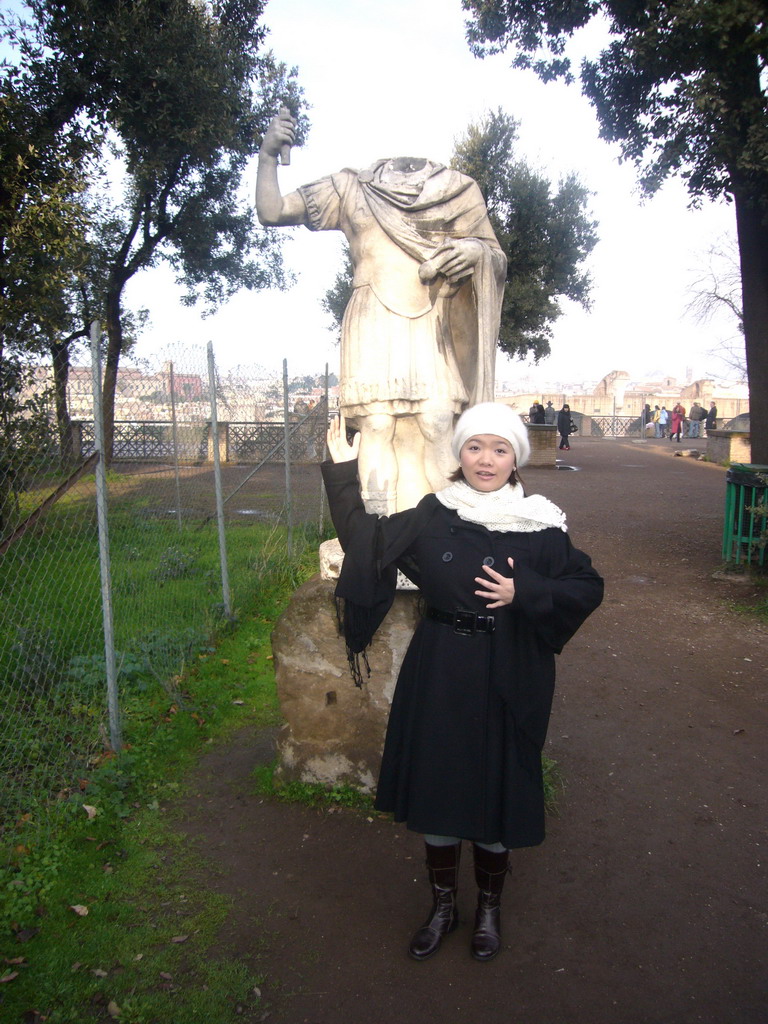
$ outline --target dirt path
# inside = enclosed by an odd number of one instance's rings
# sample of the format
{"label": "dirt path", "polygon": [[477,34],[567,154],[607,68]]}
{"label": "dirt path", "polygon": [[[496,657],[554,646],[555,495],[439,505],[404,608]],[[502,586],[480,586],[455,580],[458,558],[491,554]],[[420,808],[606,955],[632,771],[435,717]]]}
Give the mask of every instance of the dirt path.
{"label": "dirt path", "polygon": [[468,856],[462,869],[462,924],[437,957],[423,965],[408,960],[404,947],[429,906],[419,838],[384,819],[272,805],[252,795],[249,774],[265,747],[244,735],[206,757],[192,783],[185,828],[212,860],[210,884],[237,897],[221,943],[264,973],[263,1004],[243,1018],[289,1024],[767,1024],[766,748],[768,629],[730,610],[728,599],[740,596],[739,586],[712,577],[719,562],[725,482],[723,469],[674,455],[669,442],[592,442],[576,440],[568,460],[579,472],[527,471],[526,484],[565,507],[576,544],[587,550],[606,579],[606,601],[560,658],[558,686],[547,750],[562,766],[567,786],[543,847],[515,852],[504,902],[504,950],[491,965],[476,964],[467,952],[473,899]]}

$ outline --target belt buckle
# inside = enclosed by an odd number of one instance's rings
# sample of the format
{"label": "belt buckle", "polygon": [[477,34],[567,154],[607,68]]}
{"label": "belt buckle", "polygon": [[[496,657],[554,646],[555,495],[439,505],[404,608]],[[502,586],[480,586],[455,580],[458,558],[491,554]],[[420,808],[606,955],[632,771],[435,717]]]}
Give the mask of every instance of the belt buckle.
{"label": "belt buckle", "polygon": [[472,635],[476,632],[477,626],[477,612],[466,610],[457,610],[454,614],[454,630],[457,634],[464,635]]}

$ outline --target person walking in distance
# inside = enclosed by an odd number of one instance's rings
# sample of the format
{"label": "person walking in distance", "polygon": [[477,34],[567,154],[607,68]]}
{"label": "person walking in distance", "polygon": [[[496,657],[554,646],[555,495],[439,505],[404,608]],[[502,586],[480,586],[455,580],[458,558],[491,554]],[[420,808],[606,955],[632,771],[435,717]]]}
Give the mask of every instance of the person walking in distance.
{"label": "person walking in distance", "polygon": [[685,418],[685,407],[679,402],[673,407],[671,415],[670,441],[676,439],[679,444]]}
{"label": "person walking in distance", "polygon": [[566,402],[558,412],[557,417],[557,428],[560,439],[559,450],[570,450],[570,445],[569,440],[572,428],[572,424],[570,408]]}
{"label": "person walking in distance", "polygon": [[710,408],[706,416],[705,425],[708,435],[710,431],[717,429],[717,408],[715,402],[710,402]]}
{"label": "person walking in distance", "polygon": [[666,407],[662,405],[659,416],[658,423],[660,431],[660,436],[662,439],[666,438],[668,425],[669,425],[669,413],[666,409]]}

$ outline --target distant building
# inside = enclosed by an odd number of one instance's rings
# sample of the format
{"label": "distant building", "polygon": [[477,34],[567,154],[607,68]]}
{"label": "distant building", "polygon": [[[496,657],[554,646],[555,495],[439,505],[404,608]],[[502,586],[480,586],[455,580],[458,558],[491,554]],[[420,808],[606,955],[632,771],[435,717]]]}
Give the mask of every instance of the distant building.
{"label": "distant building", "polygon": [[531,390],[512,392],[508,385],[497,392],[497,397],[521,414],[526,414],[533,401],[552,402],[557,409],[567,402],[572,411],[589,416],[620,416],[639,417],[645,404],[671,407],[680,401],[688,411],[694,400],[707,409],[713,400],[718,408],[718,422],[723,424],[736,416],[749,411],[749,392],[746,384],[732,386],[720,384],[710,379],[704,378],[682,385],[673,377],[666,377],[659,380],[632,380],[626,371],[613,370],[591,388],[555,391],[549,390]]}

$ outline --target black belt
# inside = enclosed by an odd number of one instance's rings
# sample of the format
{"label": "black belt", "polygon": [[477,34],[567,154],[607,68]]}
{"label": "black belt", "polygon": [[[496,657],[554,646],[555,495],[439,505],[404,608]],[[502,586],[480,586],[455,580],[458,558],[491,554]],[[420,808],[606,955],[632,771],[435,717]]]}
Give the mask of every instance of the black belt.
{"label": "black belt", "polygon": [[471,610],[458,610],[451,612],[429,607],[426,613],[427,617],[444,624],[452,626],[456,633],[464,635],[471,635],[477,632],[492,634],[495,629],[495,620],[493,615],[481,615]]}

